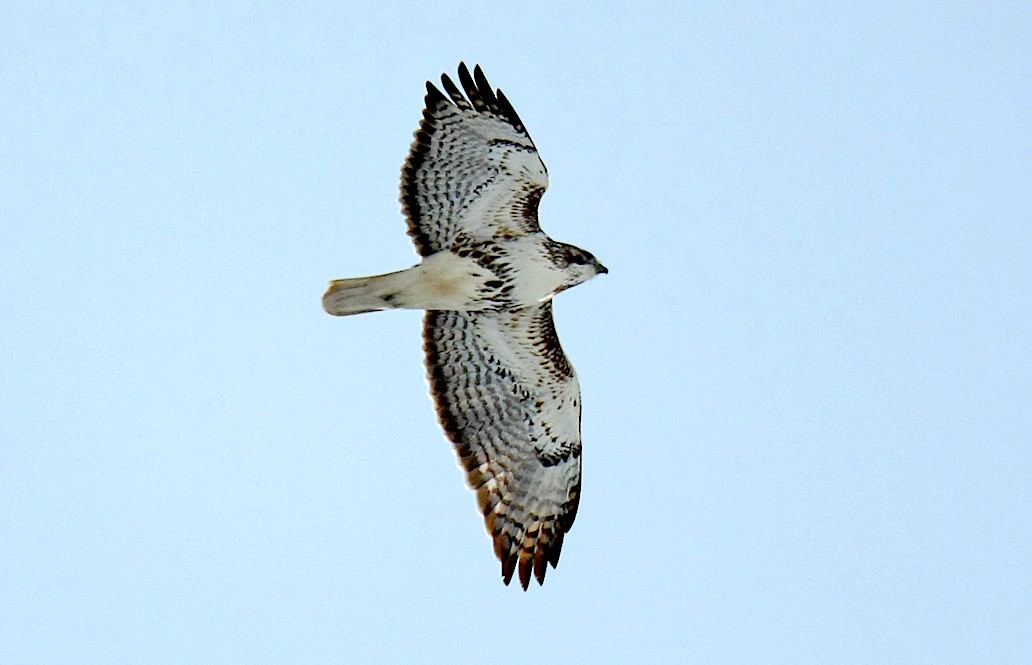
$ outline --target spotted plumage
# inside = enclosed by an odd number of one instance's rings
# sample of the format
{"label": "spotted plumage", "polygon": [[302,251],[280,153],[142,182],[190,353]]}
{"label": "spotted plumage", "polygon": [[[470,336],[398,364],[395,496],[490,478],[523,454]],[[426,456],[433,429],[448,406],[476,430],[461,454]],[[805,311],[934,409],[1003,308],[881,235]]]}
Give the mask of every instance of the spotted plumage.
{"label": "spotted plumage", "polygon": [[472,73],[460,63],[458,86],[446,74],[441,77],[444,92],[428,82],[423,118],[402,173],[401,200],[409,232],[422,259],[418,265],[396,273],[332,281],[322,301],[327,313],[342,315],[397,308],[425,308],[424,345],[431,390],[439,418],[475,493],[507,585],[515,574],[525,590],[532,574],[542,584],[549,564],[554,568],[579,506],[581,481],[580,390],[576,375],[559,343],[552,316],[552,296],[607,270],[589,252],[548,238],[538,225],[538,203],[548,183],[547,172],[524,125],[501,90],[493,91],[478,65]]}

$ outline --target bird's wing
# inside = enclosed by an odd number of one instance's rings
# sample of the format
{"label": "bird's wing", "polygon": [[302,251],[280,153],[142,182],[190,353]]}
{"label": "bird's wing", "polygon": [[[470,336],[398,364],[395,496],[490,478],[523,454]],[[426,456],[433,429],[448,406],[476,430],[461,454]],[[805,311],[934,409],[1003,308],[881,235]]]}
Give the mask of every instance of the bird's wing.
{"label": "bird's wing", "polygon": [[423,118],[402,172],[401,201],[408,220],[408,231],[421,255],[426,256],[448,248],[458,233],[473,237],[516,237],[539,230],[537,218],[538,203],[547,185],[547,172],[528,133],[512,106],[501,91],[494,92],[478,65],[471,74],[463,63],[458,69],[461,91],[446,74],[441,76],[445,94],[428,81]]}
{"label": "bird's wing", "polygon": [[565,533],[571,528],[579,504],[581,480],[580,391],[577,378],[560,345],[554,327],[550,301],[535,307],[510,311],[461,312],[457,311],[427,311],[424,333],[429,379],[439,419],[456,449],[470,486],[476,491],[478,502],[501,565],[504,580],[507,585],[517,569],[522,588],[527,589],[531,572],[543,584],[547,564],[557,565]]}

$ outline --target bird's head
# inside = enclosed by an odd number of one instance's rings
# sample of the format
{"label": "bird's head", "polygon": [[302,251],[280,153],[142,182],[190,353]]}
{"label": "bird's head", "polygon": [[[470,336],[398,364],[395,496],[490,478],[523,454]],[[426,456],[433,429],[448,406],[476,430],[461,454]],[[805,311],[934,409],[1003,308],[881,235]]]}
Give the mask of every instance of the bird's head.
{"label": "bird's head", "polygon": [[598,274],[608,273],[608,269],[589,252],[572,245],[561,243],[561,250],[558,254],[557,261],[571,279],[566,288],[585,282]]}

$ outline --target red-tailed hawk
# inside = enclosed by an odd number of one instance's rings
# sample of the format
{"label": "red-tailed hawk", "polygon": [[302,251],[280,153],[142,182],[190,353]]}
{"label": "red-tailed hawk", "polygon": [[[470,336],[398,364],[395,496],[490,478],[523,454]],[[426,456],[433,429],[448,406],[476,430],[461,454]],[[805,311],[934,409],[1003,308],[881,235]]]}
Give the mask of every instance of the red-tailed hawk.
{"label": "red-tailed hawk", "polygon": [[326,312],[340,316],[396,308],[427,309],[424,327],[426,361],[431,388],[440,422],[454,445],[485,519],[507,585],[516,571],[525,590],[532,570],[539,583],[543,583],[548,564],[557,565],[565,533],[571,528],[579,505],[581,480],[580,390],[577,378],[560,345],[553,322],[551,298],[558,293],[608,270],[588,252],[547,237],[538,225],[538,203],[547,185],[547,172],[526,129],[501,90],[493,91],[478,65],[472,74],[460,63],[458,88],[446,74],[441,78],[445,94],[428,81],[423,118],[402,173],[401,198],[410,234],[422,259],[418,265],[396,273],[332,281],[322,300]]}

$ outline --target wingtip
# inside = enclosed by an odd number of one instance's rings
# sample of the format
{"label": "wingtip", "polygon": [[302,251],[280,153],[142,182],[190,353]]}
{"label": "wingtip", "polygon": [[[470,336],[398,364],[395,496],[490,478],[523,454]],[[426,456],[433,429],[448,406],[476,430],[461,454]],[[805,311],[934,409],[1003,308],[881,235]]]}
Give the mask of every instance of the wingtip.
{"label": "wingtip", "polygon": [[441,102],[447,102],[447,98],[433,82],[427,80],[426,85],[426,90],[427,90],[425,98],[426,109],[431,110]]}
{"label": "wingtip", "polygon": [[547,555],[548,561],[554,570],[557,566],[559,561],[564,539],[565,533],[560,531],[557,535],[553,544]]}
{"label": "wingtip", "polygon": [[547,570],[548,559],[543,549],[539,549],[535,554],[533,560],[533,566],[534,574],[539,586],[543,586]]}
{"label": "wingtip", "polygon": [[519,573],[520,583],[524,591],[527,591],[529,585],[532,566],[532,560],[528,557],[521,557],[519,563]]}
{"label": "wingtip", "polygon": [[502,573],[503,582],[507,587],[511,581],[516,568],[516,554],[506,556],[501,559]]}

